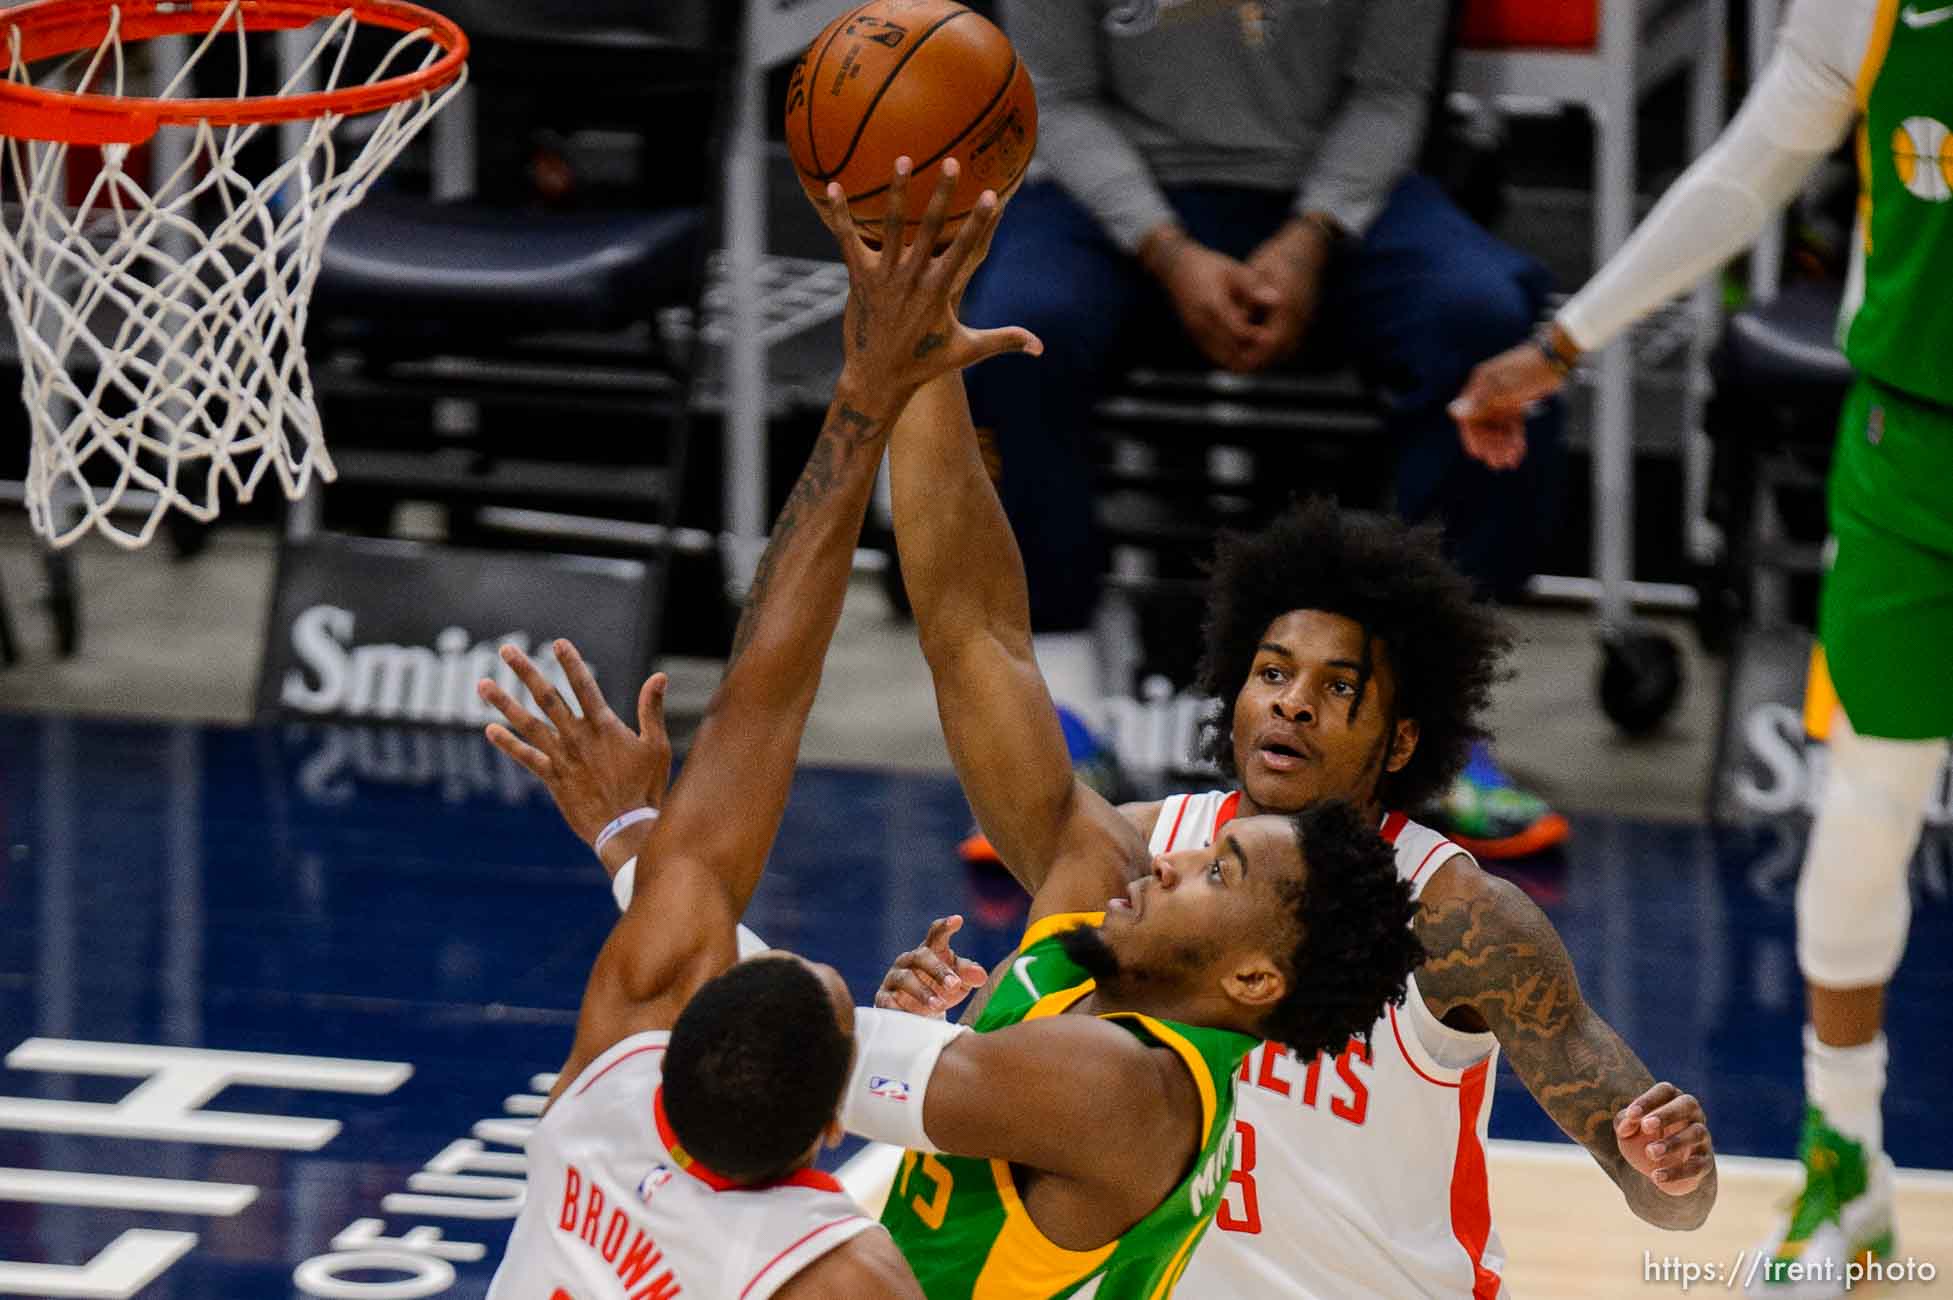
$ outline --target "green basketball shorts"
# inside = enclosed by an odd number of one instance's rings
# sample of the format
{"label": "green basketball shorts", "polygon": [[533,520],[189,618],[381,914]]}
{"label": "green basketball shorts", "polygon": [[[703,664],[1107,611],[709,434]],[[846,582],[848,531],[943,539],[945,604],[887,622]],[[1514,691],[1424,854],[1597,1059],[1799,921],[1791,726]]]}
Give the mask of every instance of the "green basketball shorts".
{"label": "green basketball shorts", "polygon": [[1819,633],[1840,700],[1859,735],[1900,740],[1928,740],[1953,735],[1953,410],[1914,400],[1860,378],[1845,404],[1829,484],[1829,513],[1833,542],[1822,593]]}

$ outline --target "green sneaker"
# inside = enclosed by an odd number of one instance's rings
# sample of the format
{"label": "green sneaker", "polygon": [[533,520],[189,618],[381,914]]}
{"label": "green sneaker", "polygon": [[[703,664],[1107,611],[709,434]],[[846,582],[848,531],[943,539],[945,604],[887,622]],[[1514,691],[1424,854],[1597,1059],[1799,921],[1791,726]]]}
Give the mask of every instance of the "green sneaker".
{"label": "green sneaker", "polygon": [[1846,1296],[1848,1266],[1891,1256],[1895,1248],[1893,1166],[1882,1153],[1868,1156],[1864,1147],[1829,1126],[1817,1106],[1807,1106],[1798,1154],[1807,1174],[1804,1187],[1788,1205],[1776,1233],[1756,1250],[1759,1262],[1746,1280],[1746,1295],[1763,1300],[1828,1300]]}
{"label": "green sneaker", "polygon": [[1570,824],[1540,797],[1515,785],[1497,765],[1484,745],[1474,745],[1466,766],[1439,803],[1419,816],[1477,858],[1495,860],[1525,857],[1557,846],[1569,838]]}

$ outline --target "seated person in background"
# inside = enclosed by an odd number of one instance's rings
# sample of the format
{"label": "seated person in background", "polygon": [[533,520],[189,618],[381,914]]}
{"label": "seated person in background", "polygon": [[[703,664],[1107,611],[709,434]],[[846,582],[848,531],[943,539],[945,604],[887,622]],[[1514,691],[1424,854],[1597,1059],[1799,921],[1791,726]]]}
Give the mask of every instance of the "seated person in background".
{"label": "seated person in background", "polygon": [[[1028,569],[1037,650],[1082,769],[1095,749],[1101,687],[1089,632],[1105,563],[1094,515],[1089,435],[1092,409],[1110,383],[1140,358],[1255,373],[1304,348],[1318,358],[1350,357],[1387,394],[1398,457],[1394,507],[1408,521],[1442,520],[1448,554],[1484,595],[1506,596],[1523,586],[1559,494],[1562,407],[1548,402],[1530,422],[1519,454],[1486,455],[1451,424],[1444,407],[1475,363],[1526,337],[1550,287],[1544,268],[1474,225],[1429,178],[1414,173],[1446,24],[1446,0],[1001,0],[1000,17],[1036,82],[1041,109],[1039,165],[997,229],[997,255],[974,279],[963,311],[974,324],[1021,320],[1049,345],[1038,365],[1004,358],[969,373],[970,400]],[[1482,747],[1433,821],[1483,857],[1535,851],[1565,838],[1566,822],[1505,780]]]}

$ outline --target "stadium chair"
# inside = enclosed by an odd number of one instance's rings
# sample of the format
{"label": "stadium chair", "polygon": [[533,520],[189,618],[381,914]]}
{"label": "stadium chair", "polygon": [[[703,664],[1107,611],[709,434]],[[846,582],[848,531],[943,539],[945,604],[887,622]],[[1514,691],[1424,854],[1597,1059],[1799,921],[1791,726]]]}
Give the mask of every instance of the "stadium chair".
{"label": "stadium chair", "polygon": [[1802,283],[1789,286],[1775,300],[1732,317],[1713,361],[1716,391],[1705,421],[1716,450],[1711,494],[1728,540],[1724,560],[1706,574],[1700,612],[1705,643],[1726,648],[1744,625],[1777,626],[1796,617],[1787,600],[1785,577],[1815,578],[1821,570],[1820,548],[1825,533],[1823,491],[1842,405],[1853,374],[1835,339],[1841,287],[1830,283]]}
{"label": "stadium chair", "polygon": [[[378,192],[334,228],[315,295],[309,340],[341,476],[330,506],[365,504],[368,524],[399,500],[433,501],[449,508],[451,541],[493,528],[499,544],[516,532],[653,551],[648,598],[656,638],[682,495],[697,369],[694,336],[681,322],[696,317],[717,185],[700,100],[719,114],[737,40],[738,8],[697,0],[648,6],[623,0],[436,0],[470,33],[472,85],[450,109],[449,178],[436,192],[481,194],[465,202]],[[541,210],[532,192],[497,206],[489,204],[562,160],[523,155],[523,131],[589,127],[637,139],[644,181],[615,203]],[[637,428],[647,419],[668,427],[663,452]],[[517,129],[476,130],[471,115],[491,112]],[[294,535],[302,536],[319,521],[295,511]],[[675,194],[643,193],[676,174]],[[663,114],[671,101],[686,105],[684,117]]]}
{"label": "stadium chair", "polygon": [[[1732,773],[1759,700],[1778,699],[1785,680],[1801,681],[1815,616],[1826,528],[1825,485],[1840,411],[1853,375],[1834,339],[1841,287],[1833,282],[1788,285],[1775,300],[1738,314],[1730,321],[1713,360],[1716,390],[1705,420],[1715,451],[1710,503],[1728,541],[1721,562],[1702,573],[1698,626],[1705,645],[1728,652],[1729,668],[1720,711],[1713,772]],[[1720,777],[1708,787],[1709,817],[1717,821],[1731,805],[1726,780]]]}
{"label": "stadium chair", "polygon": [[[1111,552],[1107,590],[1146,632],[1157,626],[1168,634],[1142,637],[1153,655],[1193,645],[1180,631],[1200,616],[1200,566],[1220,529],[1250,526],[1282,509],[1299,482],[1340,486],[1347,503],[1374,508],[1386,506],[1391,448],[1384,437],[1380,400],[1352,371],[1290,368],[1254,376],[1215,371],[1133,370],[1096,406],[1099,459],[1098,518]],[[1117,614],[1100,628],[1112,633],[1101,647],[1118,690],[1131,679],[1132,640]],[[1189,681],[1193,663],[1155,660],[1147,666],[1177,681]]]}

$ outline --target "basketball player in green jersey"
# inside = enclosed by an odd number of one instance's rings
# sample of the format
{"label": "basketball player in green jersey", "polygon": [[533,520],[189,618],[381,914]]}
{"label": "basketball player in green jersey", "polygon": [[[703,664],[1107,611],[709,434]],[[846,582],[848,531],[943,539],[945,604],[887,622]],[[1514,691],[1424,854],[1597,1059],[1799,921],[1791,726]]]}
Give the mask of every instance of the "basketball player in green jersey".
{"label": "basketball player in green jersey", "polygon": [[1953,633],[1953,142],[1953,4],[1940,0],[1796,0],[1770,66],[1726,135],[1681,178],[1632,239],[1534,341],[1481,365],[1452,409],[1468,449],[1494,464],[1523,455],[1522,411],[1557,388],[1573,362],[1743,249],[1856,123],[1862,198],[1839,340],[1859,377],[1845,405],[1829,482],[1830,553],[1819,617],[1818,698],[1827,669],[1841,709],[1817,723],[1829,729],[1830,771],[1797,891],[1798,958],[1807,982],[1805,1187],[1767,1248],[1772,1260],[1750,1288],[1756,1296],[1823,1297],[1844,1295],[1845,1260],[1893,1251],[1892,1164],[1883,1154],[1881,1105],[1885,1084],[1884,993],[1903,952],[1910,915],[1907,870],[1953,726],[1953,683],[1945,671]]}
{"label": "basketball player in green jersey", "polygon": [[[1234,1086],[1240,1061],[1259,1039],[1276,1039],[1309,1058],[1366,1034],[1424,956],[1409,928],[1411,896],[1374,824],[1345,802],[1323,802],[1291,815],[1239,818],[1215,847],[1154,857],[1136,827],[1073,775],[1055,710],[1030,650],[1022,563],[964,409],[929,408],[890,441],[896,529],[952,758],[973,806],[1009,862],[1037,864],[1038,887],[1020,948],[997,972],[975,1032],[898,1011],[859,1010],[860,1055],[842,1116],[851,1131],[906,1147],[883,1217],[931,1300],[1073,1297],[1148,1300],[1169,1294],[1218,1208],[1232,1171]],[[999,802],[1030,803],[1051,816],[999,816]],[[933,389],[935,400],[963,401],[961,385]],[[972,563],[972,557],[1008,555],[1011,563]]]}
{"label": "basketball player in green jersey", "polygon": [[[921,1039],[948,1038],[931,1078],[922,1123],[928,1144],[960,1156],[907,1146],[882,1217],[931,1300],[995,1300],[1087,1296],[1102,1300],[1147,1300],[1170,1293],[1221,1203],[1233,1166],[1234,1084],[1244,1056],[1267,1036],[1312,1053],[1368,1031],[1386,1001],[1402,1002],[1406,976],[1423,955],[1407,924],[1412,905],[1389,850],[1368,819],[1347,803],[1326,800],[1294,815],[1239,819],[1215,848],[1165,855],[1129,884],[1121,861],[1101,850],[1126,839],[1123,817],[1103,823],[1112,833],[1057,866],[1035,900],[1021,945],[1000,969],[973,1033],[896,1010],[856,1013]],[[1006,731],[1042,712],[1053,734],[1045,759],[1054,779],[1073,780],[1051,705],[996,696],[1018,711]],[[896,1135],[862,1120],[853,1095],[842,1117],[851,1130],[881,1139]],[[1022,1131],[1000,1145],[998,1107],[1018,1114]],[[1001,1050],[1017,1056],[1016,1072],[999,1068]],[[998,1078],[1022,1080],[1000,1093]]]}

